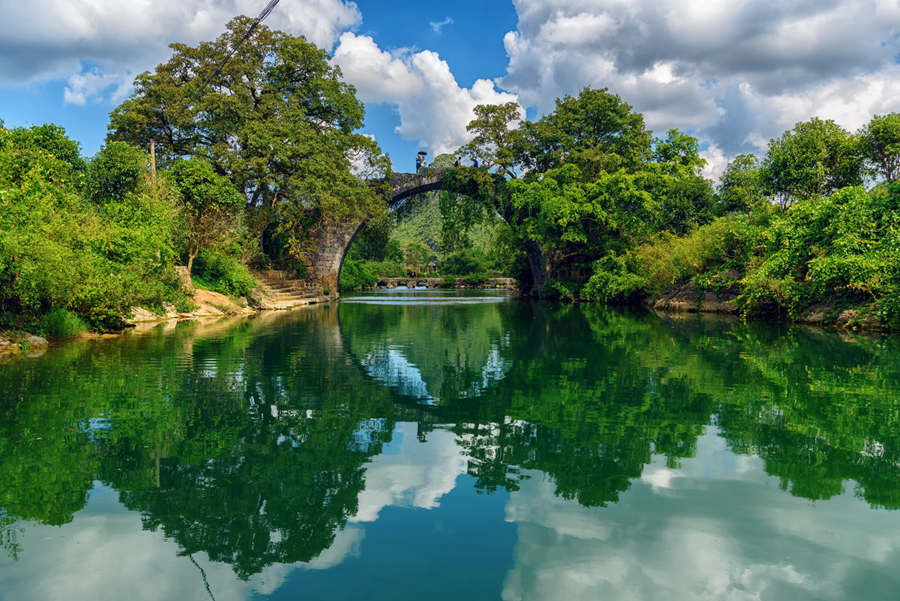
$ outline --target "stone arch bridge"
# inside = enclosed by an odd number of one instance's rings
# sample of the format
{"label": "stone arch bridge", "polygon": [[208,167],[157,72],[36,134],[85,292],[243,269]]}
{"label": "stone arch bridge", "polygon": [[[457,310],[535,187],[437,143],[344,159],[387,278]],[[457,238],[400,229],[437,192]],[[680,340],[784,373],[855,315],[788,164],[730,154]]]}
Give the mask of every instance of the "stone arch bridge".
{"label": "stone arch bridge", "polygon": [[[320,227],[314,234],[314,249],[308,262],[307,282],[310,286],[323,288],[333,293],[337,292],[339,275],[346,253],[356,236],[367,220],[357,219],[349,222]],[[394,174],[390,180],[391,195],[387,206],[391,212],[403,205],[409,198],[422,193],[439,190],[442,182],[442,170],[428,170],[419,174]]]}

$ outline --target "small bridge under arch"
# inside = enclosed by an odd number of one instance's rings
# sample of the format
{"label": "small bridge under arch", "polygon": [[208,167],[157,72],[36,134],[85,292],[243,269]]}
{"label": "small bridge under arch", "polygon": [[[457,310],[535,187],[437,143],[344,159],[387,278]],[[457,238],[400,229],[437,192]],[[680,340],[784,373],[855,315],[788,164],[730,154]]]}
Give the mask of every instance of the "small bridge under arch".
{"label": "small bridge under arch", "polygon": [[[339,274],[347,251],[367,219],[358,219],[345,223],[322,226],[314,233],[315,243],[308,265],[307,281],[310,286],[323,288],[333,294],[337,293]],[[443,170],[429,170],[417,174],[401,173],[392,175],[390,180],[391,196],[388,200],[388,208],[392,211],[400,207],[410,198],[416,195],[441,189]]]}

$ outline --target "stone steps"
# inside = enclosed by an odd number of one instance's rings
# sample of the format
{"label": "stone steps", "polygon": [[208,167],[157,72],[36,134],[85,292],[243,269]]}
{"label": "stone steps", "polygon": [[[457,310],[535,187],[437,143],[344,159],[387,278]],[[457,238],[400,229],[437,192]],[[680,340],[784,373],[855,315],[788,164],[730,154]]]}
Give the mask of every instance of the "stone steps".
{"label": "stone steps", "polygon": [[322,302],[325,297],[323,288],[309,288],[304,281],[289,277],[285,272],[275,271],[253,272],[259,288],[267,298],[263,303],[265,308],[277,310],[284,310],[306,305]]}

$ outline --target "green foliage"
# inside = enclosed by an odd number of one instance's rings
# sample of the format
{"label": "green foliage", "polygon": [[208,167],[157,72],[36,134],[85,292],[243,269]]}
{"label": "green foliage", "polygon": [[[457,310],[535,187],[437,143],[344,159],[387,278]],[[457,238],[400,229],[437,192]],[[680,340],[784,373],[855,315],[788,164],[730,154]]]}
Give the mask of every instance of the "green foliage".
{"label": "green foliage", "polygon": [[521,161],[533,171],[541,172],[560,167],[566,163],[572,163],[591,177],[598,171],[615,171],[621,168],[631,169],[637,167],[649,157],[651,148],[651,134],[646,129],[642,115],[633,111],[632,107],[607,90],[586,88],[576,97],[567,96],[557,100],[555,110],[535,123],[526,122],[522,125],[524,140]]}
{"label": "green foliage", "polygon": [[514,126],[522,120],[524,112],[517,102],[509,102],[501,105],[480,105],[475,108],[475,117],[467,126],[467,131],[474,135],[473,139],[463,150],[464,154],[473,159],[477,159],[482,167],[488,169],[496,166],[499,173],[509,177],[516,177],[517,165],[522,161],[518,155],[522,145],[522,132]]}
{"label": "green foliage", "polygon": [[743,314],[767,314],[798,318],[813,307],[826,307],[834,319],[844,308],[859,309],[896,328],[900,321],[900,187],[892,185],[869,192],[857,187],[843,189],[831,196],[798,203],[787,212],[765,215],[764,219],[745,215],[723,216],[680,237],[664,232],[651,241],[617,254],[612,254],[594,264],[594,272],[584,289],[585,298],[602,302],[627,302],[661,293],[677,285],[692,283],[699,290],[727,291],[737,296],[737,302]]}
{"label": "green foliage", "polygon": [[900,246],[900,189],[892,184],[886,194],[870,194],[861,188],[847,188],[830,197],[799,204],[762,233],[759,243],[761,256],[758,264],[752,266],[743,282],[745,287],[741,298],[745,312],[783,311],[795,318],[811,305],[826,303],[852,306],[876,304],[883,319],[891,323],[898,323],[897,296],[900,291],[900,274],[898,270]]}
{"label": "green foliage", "polygon": [[[481,108],[470,128],[477,133],[475,145],[484,163],[499,166],[495,175],[486,170],[456,169],[444,172],[444,189],[450,193],[442,206],[444,238],[465,247],[465,235],[476,224],[497,217],[504,223],[503,242],[496,247],[516,250],[505,254],[505,271],[518,272],[524,255],[532,292],[541,289],[554,297],[575,295],[591,274],[591,264],[612,252],[621,252],[659,232],[683,233],[712,219],[720,210],[711,185],[699,174],[704,164],[697,139],[673,129],[664,138],[652,141],[641,116],[619,98],[605,90],[584,89],[577,98],[568,97],[557,101],[556,110],[536,122],[522,121],[516,131],[509,128],[518,119],[514,105]],[[516,166],[527,173],[522,179],[514,179]],[[564,292],[557,291],[557,282],[569,282]]]}
{"label": "green foliage", "polygon": [[465,276],[482,273],[486,270],[486,266],[482,256],[475,251],[470,249],[456,252],[446,256],[440,264],[439,269],[442,274],[460,276]]}
{"label": "green foliage", "polygon": [[872,169],[888,183],[895,182],[900,175],[900,113],[893,113],[888,115],[880,116],[876,115],[862,132],[861,141],[863,155]]}
{"label": "green foliage", "polygon": [[541,292],[541,297],[554,300],[558,300],[566,302],[573,302],[581,298],[584,284],[569,280],[554,280],[545,284]]}
{"label": "green foliage", "polygon": [[471,286],[482,286],[487,284],[490,280],[490,276],[485,273],[473,273],[463,277],[463,281],[466,285]]}
{"label": "green foliage", "polygon": [[249,296],[256,286],[256,282],[247,268],[236,259],[220,251],[203,249],[197,255],[192,276],[193,283],[197,286],[236,298]]}
{"label": "green foliage", "polygon": [[96,203],[101,204],[109,202],[123,202],[129,195],[138,193],[146,188],[148,173],[148,155],[141,150],[123,142],[110,142],[88,163],[86,183],[88,197]]}
{"label": "green foliage", "polygon": [[773,195],[782,208],[786,208],[798,201],[829,194],[843,187],[859,185],[863,182],[862,160],[857,139],[832,121],[815,118],[809,121],[798,123],[793,130],[786,132],[779,138],[770,141],[768,151],[761,167],[760,175],[766,194]]}
{"label": "green foliage", "polygon": [[351,250],[356,258],[375,261],[383,261],[387,259],[389,254],[395,256],[395,248],[390,245],[392,229],[394,225],[393,218],[386,214],[384,216],[370,220],[364,225],[357,235],[352,244]]}
{"label": "green foliage", "polygon": [[[227,25],[227,31],[215,40],[193,47],[176,42],[172,57],[153,71],[137,76],[133,95],[112,112],[108,140],[123,140],[139,146],[156,139],[160,166],[169,167],[181,157],[205,158],[218,174],[225,175],[245,198],[248,223],[259,237],[271,223],[288,235],[288,248],[296,260],[303,262],[308,252],[306,234],[324,219],[331,222],[375,214],[383,205],[384,186],[372,185],[366,180],[388,174],[391,166],[372,139],[356,131],[363,125],[364,107],[356,97],[354,88],[341,80],[339,69],[330,63],[328,53],[301,38],[259,26],[241,46],[241,52],[231,57],[233,45],[249,30],[251,19],[238,16]],[[208,81],[217,65],[226,64],[214,81]]]}
{"label": "green foliage", "polygon": [[395,261],[369,261],[365,262],[380,276],[385,277],[406,277],[406,269],[402,263]]}
{"label": "green foliage", "polygon": [[66,164],[77,172],[83,172],[85,168],[85,161],[81,158],[79,143],[67,137],[63,128],[51,123],[27,128],[17,128],[10,130],[4,130],[3,135],[4,140],[0,145],[0,149],[5,146],[17,148],[27,154],[39,149],[54,159]]}
{"label": "green foliage", "polygon": [[0,146],[0,310],[28,316],[37,321],[50,310],[63,309],[73,313],[93,327],[116,326],[133,305],[156,308],[182,297],[179,281],[173,267],[175,257],[173,241],[177,225],[177,210],[165,192],[152,193],[141,187],[99,206],[82,195],[82,162],[77,156],[77,144],[66,139],[60,129],[53,126],[0,132],[3,142]]}
{"label": "green foliage", "polygon": [[718,191],[723,210],[730,212],[746,213],[766,209],[767,202],[761,178],[759,159],[753,154],[741,154],[734,158],[727,166],[720,180]]}
{"label": "green foliage", "polygon": [[621,257],[609,256],[594,263],[592,275],[584,287],[582,295],[585,300],[614,304],[619,303],[630,303],[635,301],[645,294],[649,286],[646,277],[629,271]]}
{"label": "green foliage", "polygon": [[167,177],[178,196],[183,215],[187,223],[188,269],[189,273],[193,273],[193,263],[201,249],[225,242],[227,238],[235,233],[240,222],[240,212],[243,206],[243,197],[227,178],[216,173],[213,167],[208,161],[196,158],[186,160],[176,160],[167,173]]}
{"label": "green foliage", "polygon": [[22,185],[27,174],[35,169],[46,180],[60,186],[64,186],[73,191],[81,186],[85,163],[80,157],[78,143],[67,138],[63,129],[54,125],[44,125],[27,128],[18,128],[11,130],[0,129],[0,185]]}
{"label": "green foliage", "polygon": [[351,259],[345,259],[340,273],[339,288],[341,292],[371,288],[377,285],[379,279],[379,275],[371,265],[363,261],[358,261]]}
{"label": "green foliage", "polygon": [[654,162],[664,165],[670,165],[675,172],[685,169],[696,174],[706,165],[706,161],[700,156],[699,143],[697,139],[676,129],[670,129],[664,139],[658,139],[654,141],[652,157]]}
{"label": "green foliage", "polygon": [[76,315],[64,309],[53,309],[43,317],[40,324],[43,333],[47,338],[61,340],[75,338],[85,333],[88,329],[88,325]]}
{"label": "green foliage", "polygon": [[444,276],[438,284],[439,288],[447,289],[457,287],[457,278],[450,276]]}

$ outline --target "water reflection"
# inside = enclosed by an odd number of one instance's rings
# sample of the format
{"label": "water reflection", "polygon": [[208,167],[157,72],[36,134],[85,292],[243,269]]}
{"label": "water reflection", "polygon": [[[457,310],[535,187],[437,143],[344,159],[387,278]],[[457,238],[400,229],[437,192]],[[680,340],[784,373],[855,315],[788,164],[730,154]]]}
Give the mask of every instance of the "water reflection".
{"label": "water reflection", "polygon": [[[4,363],[0,375],[0,538],[9,560],[0,566],[1,598],[53,598],[79,576],[85,597],[122,579],[146,585],[145,598],[189,598],[199,585],[222,598],[272,597],[325,586],[332,598],[376,564],[389,573],[443,559],[470,574],[468,596],[505,599],[656,598],[886,598],[900,583],[894,568],[900,553],[900,403],[900,342],[891,337],[844,340],[836,334],[699,319],[677,320],[584,307],[473,300],[458,304],[445,295],[441,303],[357,302],[233,323],[181,324],[175,331],[60,348],[38,359]],[[459,598],[460,588],[427,573],[437,598]],[[172,578],[159,583],[143,562],[171,565]],[[479,552],[458,535],[475,524]],[[417,543],[419,556],[406,556],[400,540]],[[120,570],[109,572],[116,554],[129,557]],[[54,565],[55,579],[37,576]],[[406,598],[391,588],[384,598]]]}

